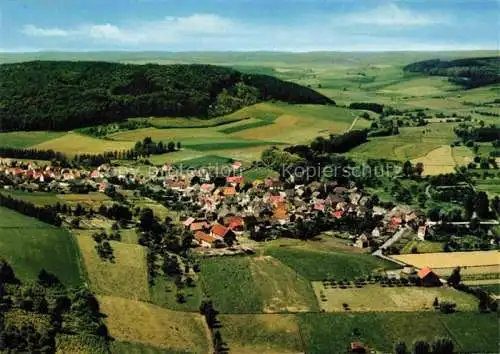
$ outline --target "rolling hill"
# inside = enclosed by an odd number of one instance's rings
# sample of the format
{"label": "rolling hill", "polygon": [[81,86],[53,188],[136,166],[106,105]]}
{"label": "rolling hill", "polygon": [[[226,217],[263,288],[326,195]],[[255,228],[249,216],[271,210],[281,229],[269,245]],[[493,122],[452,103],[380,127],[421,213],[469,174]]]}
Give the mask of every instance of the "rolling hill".
{"label": "rolling hill", "polygon": [[273,77],[259,74],[245,74],[229,68],[209,65],[136,65],[101,62],[34,61],[30,62],[0,65],[0,131],[27,130],[68,130],[80,127],[118,121],[133,117],[191,116],[207,118],[227,114],[241,108],[261,101],[276,100],[293,103],[335,104],[334,101],[309,88]]}

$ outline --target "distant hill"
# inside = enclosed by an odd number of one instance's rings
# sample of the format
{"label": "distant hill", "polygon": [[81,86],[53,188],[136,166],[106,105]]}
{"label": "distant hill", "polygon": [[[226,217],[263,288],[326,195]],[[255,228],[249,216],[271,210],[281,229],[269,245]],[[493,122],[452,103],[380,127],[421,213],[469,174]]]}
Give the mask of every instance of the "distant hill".
{"label": "distant hill", "polygon": [[430,75],[447,76],[450,82],[457,84],[466,88],[472,88],[484,86],[497,83],[500,83],[500,57],[484,57],[480,58],[469,58],[446,61],[438,59],[434,59],[416,62],[403,67],[405,71],[423,73]]}
{"label": "distant hill", "polygon": [[290,103],[335,104],[334,101],[309,88],[261,74],[244,74],[231,68],[208,65],[159,65],[153,64],[137,65],[89,61],[85,62],[61,61],[34,61],[29,62],[0,65],[0,131],[21,130],[65,130],[122,120],[133,117],[178,116],[209,117],[226,114],[248,105],[267,100],[278,100]]}

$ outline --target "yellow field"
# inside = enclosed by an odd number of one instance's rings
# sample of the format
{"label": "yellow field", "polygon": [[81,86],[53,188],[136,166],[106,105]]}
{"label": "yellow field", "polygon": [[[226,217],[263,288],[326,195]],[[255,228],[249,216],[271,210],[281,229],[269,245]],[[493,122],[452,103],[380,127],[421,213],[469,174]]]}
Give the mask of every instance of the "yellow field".
{"label": "yellow field", "polygon": [[390,256],[396,259],[419,268],[425,267],[436,268],[444,268],[461,266],[462,267],[472,267],[481,266],[500,265],[500,253],[495,250],[491,251],[458,252],[440,253],[413,254],[397,255]]}
{"label": "yellow field", "polygon": [[95,248],[96,242],[91,238],[92,231],[77,231],[76,236],[83,258],[91,289],[97,294],[102,295],[114,295],[135,300],[149,300],[149,292],[145,250],[142,246],[113,241],[109,241],[114,251],[115,261],[114,263],[100,259]]}
{"label": "yellow field", "polygon": [[452,153],[452,149],[449,145],[445,145],[431,151],[424,156],[411,161],[413,164],[422,163],[424,164],[424,168],[423,175],[436,175],[440,174],[453,173],[456,164]]}
{"label": "yellow field", "polygon": [[307,280],[297,276],[296,272],[285,266],[277,260],[269,256],[252,258],[250,265],[252,276],[255,281],[257,288],[261,290],[264,301],[264,312],[276,313],[277,312],[305,312],[314,310],[314,300],[311,295],[311,300],[305,297],[309,292],[312,296],[312,290]]}
{"label": "yellow field", "polygon": [[222,323],[221,334],[231,353],[246,354],[252,354],[256,353],[267,354],[284,354],[299,353],[304,352],[299,339],[300,337],[296,316],[283,314],[266,314],[264,315],[219,315],[219,319]]}
{"label": "yellow field", "polygon": [[[488,277],[500,273],[500,264],[495,265],[477,266],[468,266],[462,267],[460,272],[463,278],[465,277],[469,278],[471,277],[475,278],[479,278]],[[445,277],[449,276],[451,274],[455,267],[444,267],[440,268],[433,268],[433,270],[437,275]]]}
{"label": "yellow field", "polygon": [[181,352],[200,353],[208,353],[210,350],[208,334],[204,319],[201,315],[193,313],[172,311],[148,303],[109,296],[98,296],[101,312],[106,315],[105,321],[111,336],[119,341],[140,343],[163,349],[169,349]]}
{"label": "yellow field", "polygon": [[87,153],[88,154],[96,154],[108,151],[115,151],[128,150],[134,146],[134,142],[130,141],[115,141],[93,138],[91,137],[70,132],[64,136],[44,142],[34,146],[34,148],[47,150],[50,149],[71,155]]}
{"label": "yellow field", "polygon": [[397,312],[404,311],[418,311],[433,310],[433,301],[437,297],[439,301],[450,301],[456,303],[458,311],[469,311],[477,309],[476,299],[471,295],[459,291],[452,288],[397,287],[382,287],[379,285],[368,285],[361,288],[350,288],[346,289],[336,288],[324,288],[322,282],[314,282],[312,283],[319,300],[322,292],[326,297],[328,301],[320,301],[320,307],[327,312],[345,312],[343,305],[345,303],[349,304],[350,312],[370,312],[374,311],[383,312],[393,311]]}

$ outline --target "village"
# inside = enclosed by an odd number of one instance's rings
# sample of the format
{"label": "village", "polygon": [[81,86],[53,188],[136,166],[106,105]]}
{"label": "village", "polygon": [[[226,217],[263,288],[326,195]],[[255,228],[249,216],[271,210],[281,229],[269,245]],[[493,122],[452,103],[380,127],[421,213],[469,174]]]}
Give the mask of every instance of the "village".
{"label": "village", "polygon": [[[242,165],[237,162],[232,165],[232,174],[221,179],[206,173],[203,177],[196,170],[181,175],[171,166],[166,164],[149,176],[134,175],[128,170],[118,169],[106,164],[92,170],[56,167],[49,165],[44,166],[35,162],[18,162],[6,159],[0,161],[0,177],[4,190],[20,190],[32,192],[70,193],[83,194],[93,191],[104,193],[120,193],[125,185],[141,186],[153,192],[166,191],[169,197],[162,202],[168,207],[183,200],[187,208],[179,214],[179,221],[193,234],[195,245],[208,250],[210,255],[229,247],[235,249],[241,239],[250,238],[260,241],[269,240],[280,235],[293,235],[293,225],[302,224],[320,217],[325,218],[333,224],[343,225],[346,231],[356,230],[356,226],[342,221],[367,218],[374,227],[358,234],[347,232],[347,238],[352,247],[364,249],[369,248],[375,251],[406,229],[411,228],[416,232],[418,239],[424,240],[427,227],[424,213],[404,206],[398,206],[388,209],[374,205],[370,197],[354,185],[340,186],[334,181],[312,183],[308,185],[295,185],[287,188],[286,183],[276,178],[257,179],[248,184],[243,176],[237,174]],[[325,230],[316,230],[313,234],[318,234]]]}

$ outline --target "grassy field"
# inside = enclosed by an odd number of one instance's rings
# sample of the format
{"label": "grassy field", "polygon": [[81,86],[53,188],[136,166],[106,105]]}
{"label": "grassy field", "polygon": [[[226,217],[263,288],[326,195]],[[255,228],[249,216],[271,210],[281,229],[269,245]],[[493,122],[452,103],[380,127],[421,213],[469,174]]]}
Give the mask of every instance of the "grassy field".
{"label": "grassy field", "polygon": [[63,132],[41,131],[33,131],[25,132],[21,131],[19,132],[6,132],[0,133],[0,145],[5,147],[6,146],[16,148],[26,148],[35,145],[43,143],[43,142],[58,138],[67,133]]}
{"label": "grassy field", "polygon": [[[398,160],[402,161],[409,160],[414,160],[420,158],[424,158],[423,162],[427,162],[428,169],[434,165],[439,166],[443,161],[448,165],[455,165],[453,158],[450,152],[449,157],[445,152],[448,150],[443,150],[443,145],[448,145],[456,139],[453,128],[457,123],[432,123],[425,127],[406,127],[400,128],[400,134],[395,136],[379,137],[370,138],[368,142],[357,147],[350,151],[347,155],[358,158],[372,158],[376,159],[382,156],[387,159]],[[440,162],[436,163],[429,159],[435,154],[442,155]],[[433,151],[433,155],[425,159],[425,156]],[[435,152],[432,150],[442,149]]]}
{"label": "grassy field", "polygon": [[32,147],[46,150],[51,149],[57,151],[63,152],[69,155],[81,154],[85,153],[90,154],[96,154],[108,151],[115,151],[128,150],[134,146],[134,142],[130,141],[115,141],[95,138],[75,133],[69,133],[60,137],[37,144]]}
{"label": "grassy field", "polygon": [[6,259],[12,266],[17,276],[22,280],[36,280],[39,272],[43,268],[53,273],[67,286],[80,286],[83,280],[80,271],[80,257],[74,240],[71,234],[64,229],[52,226],[0,206],[0,255]]}
{"label": "grassy field", "polygon": [[328,278],[339,280],[346,279],[353,279],[354,277],[370,275],[380,270],[394,268],[394,264],[389,262],[382,261],[375,257],[365,254],[354,254],[335,252],[323,252],[307,250],[302,250],[282,247],[284,248],[271,248],[267,250],[268,254],[274,257],[293,269],[300,275],[310,280],[322,280]]}
{"label": "grassy field", "polygon": [[181,311],[198,312],[203,296],[201,286],[198,281],[194,287],[184,287],[181,291],[185,299],[185,303],[179,303],[177,300],[177,289],[173,280],[166,279],[161,275],[156,277],[154,283],[150,288],[150,301],[156,305],[164,307],[172,310]]}
{"label": "grassy field", "polygon": [[164,349],[156,348],[142,344],[119,341],[115,341],[111,342],[110,347],[110,352],[113,354],[183,354],[187,352],[183,350]]}
{"label": "grassy field", "polygon": [[477,309],[477,300],[474,296],[449,288],[398,287],[382,287],[379,285],[368,285],[361,288],[350,288],[346,289],[336,288],[325,288],[322,282],[314,282],[313,285],[319,300],[322,293],[326,297],[327,301],[320,301],[320,305],[322,309],[328,312],[346,312],[342,304],[347,303],[349,306],[349,311],[356,312],[381,312],[423,311],[434,310],[432,305],[435,298],[442,302],[447,301],[457,303],[457,311],[472,311]]}
{"label": "grassy field", "polygon": [[38,206],[53,205],[61,202],[55,194],[43,192],[32,192],[17,190],[1,190],[0,193],[11,197],[17,199],[23,200],[27,202],[30,202]]}
{"label": "grassy field", "polygon": [[302,343],[301,345],[298,325],[296,316],[291,314],[267,314],[263,315],[220,315],[219,318],[222,326],[221,331],[222,337],[231,353],[246,354],[260,353],[265,354],[274,354],[297,353],[303,352]]}
{"label": "grassy field", "polygon": [[411,253],[413,246],[417,248],[418,253],[435,253],[442,252],[443,250],[444,243],[440,242],[424,241],[414,240],[412,240],[406,244],[400,251],[401,254],[409,254]]}
{"label": "grassy field", "polygon": [[352,341],[360,341],[369,349],[377,350],[385,353],[393,352],[394,344],[404,340],[410,348],[415,340],[424,339],[429,341],[439,337],[450,337],[454,342],[456,352],[481,353],[497,353],[498,349],[496,338],[499,330],[499,326],[496,314],[481,314],[477,312],[459,312],[447,315],[429,312],[382,312],[378,313],[348,314],[304,314],[298,315],[301,332],[307,347],[305,352],[319,354],[328,354],[345,352]]}
{"label": "grassy field", "polygon": [[108,296],[98,296],[101,312],[106,315],[105,321],[111,336],[116,340],[126,342],[137,343],[152,347],[182,352],[207,353],[209,349],[208,330],[201,315],[183,312],[178,312],[165,309],[161,307],[143,302]]}
{"label": "grassy field", "polygon": [[491,251],[456,252],[448,253],[437,253],[417,254],[395,255],[391,257],[406,263],[420,268],[424,267],[439,268],[458,267],[456,266],[467,267],[473,267],[482,266],[497,265],[498,263],[500,253],[495,250]]}
{"label": "grassy field", "polygon": [[250,267],[253,279],[264,301],[263,308],[263,312],[275,313],[278,312],[301,312],[318,311],[318,306],[311,285],[304,277],[298,276],[296,272],[273,258],[268,256],[256,257],[251,259]]}
{"label": "grassy field", "polygon": [[251,313],[317,311],[318,307],[313,291],[308,281],[297,274],[292,270],[271,257],[232,257],[230,258],[217,258],[203,260],[201,275],[202,285],[205,295],[214,301],[215,308],[222,313]]}
{"label": "grassy field", "polygon": [[91,238],[92,231],[77,231],[76,236],[83,258],[91,289],[97,294],[101,295],[118,296],[128,299],[149,301],[148,282],[146,264],[146,256],[144,248],[138,245],[128,244],[114,241],[110,241],[115,259],[114,263],[100,259],[95,248],[96,242]]}

